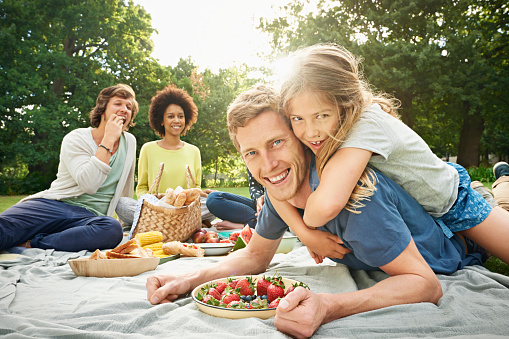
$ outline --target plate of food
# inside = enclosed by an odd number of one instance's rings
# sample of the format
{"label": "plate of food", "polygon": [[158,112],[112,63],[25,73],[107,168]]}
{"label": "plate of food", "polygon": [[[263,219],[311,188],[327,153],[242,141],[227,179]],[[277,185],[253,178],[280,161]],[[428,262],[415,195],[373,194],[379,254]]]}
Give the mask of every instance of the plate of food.
{"label": "plate of food", "polygon": [[88,258],[81,258],[68,260],[68,264],[77,276],[100,277],[109,277],[134,276],[154,269],[159,265],[160,257],[154,257],[151,250],[143,248],[133,239],[112,249],[104,252],[98,249]]}
{"label": "plate of food", "polygon": [[308,288],[306,284],[298,281],[282,277],[276,273],[272,276],[261,275],[251,276],[234,276],[227,278],[213,280],[198,286],[192,291],[192,297],[199,309],[203,312],[213,316],[234,319],[239,319],[251,317],[255,317],[263,319],[267,319],[275,315],[277,306],[280,300],[298,286]]}
{"label": "plate of food", "polygon": [[234,245],[233,243],[230,242],[226,243],[196,243],[195,245],[205,250],[204,255],[207,256],[219,256],[224,255],[231,251],[233,249]]}

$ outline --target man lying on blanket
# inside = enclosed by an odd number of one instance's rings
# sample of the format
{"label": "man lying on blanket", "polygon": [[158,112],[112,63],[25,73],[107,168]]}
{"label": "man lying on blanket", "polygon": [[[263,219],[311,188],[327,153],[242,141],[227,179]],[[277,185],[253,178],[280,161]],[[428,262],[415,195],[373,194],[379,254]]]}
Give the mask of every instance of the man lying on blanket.
{"label": "man lying on blanket", "polygon": [[[377,180],[375,193],[357,215],[345,210],[319,230],[314,230],[314,236],[323,238],[333,255],[331,259],[355,269],[380,269],[387,273],[390,277],[364,290],[339,294],[318,294],[299,287],[280,302],[275,317],[275,326],[281,331],[297,337],[310,336],[324,323],[350,315],[399,304],[429,302],[436,304],[442,295],[441,285],[435,273],[452,273],[468,264],[481,264],[479,257],[466,254],[465,244],[456,235],[449,239],[423,208],[400,187],[380,172],[376,172]],[[287,120],[277,110],[278,95],[271,89],[263,85],[240,95],[229,107],[228,120],[231,137],[254,177],[265,186],[269,195],[279,200],[286,200],[298,208],[303,208],[309,195],[319,183],[313,154],[305,149],[293,133]],[[277,214],[267,195],[266,202],[261,212],[252,238],[246,248],[234,252],[218,263],[208,268],[180,276],[158,275],[149,277],[146,284],[148,298],[152,304],[170,302],[187,293],[200,284],[214,279],[237,275],[260,274],[266,270],[276,251],[287,226]],[[274,184],[267,179],[285,172],[287,178]],[[336,242],[344,242],[345,249]]]}

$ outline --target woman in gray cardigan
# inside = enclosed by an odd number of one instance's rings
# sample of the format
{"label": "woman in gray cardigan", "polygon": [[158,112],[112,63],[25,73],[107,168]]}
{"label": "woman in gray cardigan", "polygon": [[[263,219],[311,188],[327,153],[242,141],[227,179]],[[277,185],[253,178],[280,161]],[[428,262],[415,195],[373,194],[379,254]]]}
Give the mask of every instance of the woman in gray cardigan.
{"label": "woman in gray cardigan", "polygon": [[73,130],[65,136],[62,142],[57,177],[52,183],[49,189],[29,196],[0,214],[0,251],[14,246],[33,247],[46,249],[50,248],[62,251],[73,251],[113,248],[122,240],[123,231],[119,222],[112,217],[120,197],[133,195],[136,154],[136,138],[126,130],[134,125],[133,121],[138,111],[138,106],[134,92],[130,86],[121,84],[102,89],[97,99],[96,105],[89,115],[92,127]]}

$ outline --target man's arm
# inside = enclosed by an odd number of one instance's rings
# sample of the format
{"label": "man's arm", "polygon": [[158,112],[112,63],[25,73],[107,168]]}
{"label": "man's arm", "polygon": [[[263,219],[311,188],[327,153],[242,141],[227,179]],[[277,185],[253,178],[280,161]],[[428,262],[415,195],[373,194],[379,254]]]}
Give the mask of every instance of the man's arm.
{"label": "man's arm", "polygon": [[262,273],[266,270],[278,248],[281,239],[275,240],[271,240],[263,238],[254,231],[251,239],[246,248],[235,251],[219,262],[207,268],[178,276],[166,275],[155,275],[148,277],[146,284],[148,300],[153,304],[172,302],[180,296],[187,293],[200,284],[216,279],[239,275],[250,275]]}
{"label": "man's arm", "polygon": [[394,260],[380,268],[391,276],[367,289],[352,292],[337,294],[316,294],[303,288],[298,288],[280,302],[275,319],[275,325],[281,331],[289,334],[298,338],[311,336],[321,325],[340,318],[355,314],[395,305],[412,303],[429,302],[436,304],[442,295],[442,290],[439,280],[420,254],[413,240],[411,241],[405,250]]}
{"label": "man's arm", "polygon": [[271,202],[280,217],[290,228],[298,237],[307,248],[311,256],[317,264],[321,263],[325,257],[334,258],[343,258],[345,254],[350,252],[351,250],[342,246],[343,242],[340,237],[332,233],[319,230],[314,230],[310,229],[305,225],[301,216],[296,208],[288,202],[275,199],[268,193]]}

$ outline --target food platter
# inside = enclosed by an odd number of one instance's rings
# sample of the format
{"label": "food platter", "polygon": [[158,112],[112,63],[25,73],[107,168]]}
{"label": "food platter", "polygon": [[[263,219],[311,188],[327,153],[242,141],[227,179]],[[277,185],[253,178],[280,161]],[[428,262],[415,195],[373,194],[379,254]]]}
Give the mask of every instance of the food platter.
{"label": "food platter", "polygon": [[98,277],[110,277],[131,276],[135,276],[142,273],[153,270],[157,267],[160,261],[160,257],[151,257],[149,258],[110,259],[91,260],[87,258],[83,258],[68,260],[68,264],[77,276]]}
{"label": "food platter", "polygon": [[[284,254],[288,253],[293,250],[294,246],[297,244],[298,240],[299,240],[297,236],[289,232],[286,232],[283,237],[277,250],[276,253],[284,253]],[[235,230],[233,231],[224,231],[218,232],[218,235],[222,238],[228,238],[230,234],[234,233],[238,233],[241,231]]]}
{"label": "food platter", "polygon": [[196,246],[203,248],[205,252],[204,255],[207,256],[219,256],[227,254],[227,253],[233,249],[234,245],[235,244],[229,243],[195,243]]}
{"label": "food platter", "polygon": [[[205,313],[213,316],[232,319],[240,319],[254,317],[262,319],[268,319],[276,314],[276,308],[260,309],[237,309],[215,306],[204,303],[198,300],[197,296],[201,289],[203,287],[214,282],[227,282],[229,278],[235,279],[238,278],[244,278],[244,276],[237,276],[235,277],[223,278],[210,281],[200,285],[193,289],[192,294],[193,299],[200,310]],[[282,278],[282,279],[287,289],[298,281],[286,278]],[[262,278],[262,275],[253,275],[252,277],[254,284],[258,279]]]}

